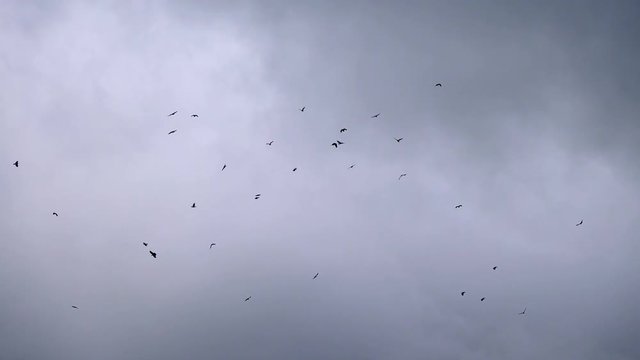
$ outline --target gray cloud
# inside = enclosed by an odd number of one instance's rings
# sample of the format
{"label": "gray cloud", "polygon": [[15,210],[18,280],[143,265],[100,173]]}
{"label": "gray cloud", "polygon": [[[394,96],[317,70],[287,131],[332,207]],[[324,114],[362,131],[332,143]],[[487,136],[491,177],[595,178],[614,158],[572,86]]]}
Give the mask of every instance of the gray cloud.
{"label": "gray cloud", "polygon": [[[7,358],[92,359],[254,358],[359,359],[419,358],[466,359],[636,359],[640,353],[634,337],[640,327],[634,299],[639,295],[638,246],[632,226],[638,215],[638,94],[637,4],[621,1],[614,5],[595,2],[335,2],[139,2],[131,6],[116,2],[12,2],[4,2],[0,16],[1,37],[0,150],[6,166],[0,167],[0,347]],[[329,146],[337,138],[346,143],[337,150]],[[154,261],[142,241],[159,254]],[[526,317],[515,315],[527,306]]]}

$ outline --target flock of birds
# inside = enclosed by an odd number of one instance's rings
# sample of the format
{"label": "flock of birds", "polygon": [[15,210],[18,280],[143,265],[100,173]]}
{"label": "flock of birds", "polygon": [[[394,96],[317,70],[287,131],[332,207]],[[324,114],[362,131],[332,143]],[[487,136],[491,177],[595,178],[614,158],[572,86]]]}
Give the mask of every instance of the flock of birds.
{"label": "flock of birds", "polygon": [[[339,145],[345,144],[341,141],[337,140],[330,145],[337,149]],[[153,258],[157,258],[157,253],[152,250],[148,251]],[[378,118],[382,113],[376,113],[370,117],[373,118]],[[168,136],[177,132],[177,128],[168,132]],[[259,193],[254,195],[254,199],[258,200],[262,194]],[[406,176],[406,173],[401,173],[397,180],[399,180]],[[170,116],[175,116],[179,111],[174,111],[167,115]],[[398,138],[393,139],[399,144],[403,139],[402,137]],[[271,147],[274,142],[275,141],[271,140],[265,144]],[[527,308],[525,307],[523,311],[517,314],[520,315],[525,315]],[[12,165],[18,168],[19,166],[19,161],[15,161]],[[462,208],[463,204],[458,204],[453,207],[457,209]],[[347,128],[341,128],[338,132],[343,133],[347,131]],[[574,226],[579,226],[583,224],[583,219],[582,219]],[[301,112],[305,112],[306,106],[301,107],[303,108],[297,109]],[[208,249],[212,249],[217,243],[211,243]],[[436,83],[434,87],[442,87],[442,83]],[[200,116],[197,114],[191,114],[190,117],[195,118]],[[315,280],[320,275],[317,272],[312,279]],[[220,171],[226,170],[227,165],[225,163]],[[461,291],[461,296],[465,296],[468,291]],[[250,300],[253,296],[250,296],[244,299],[245,302]],[[142,242],[143,246],[148,247],[148,242]],[[58,217],[59,215],[57,212],[53,212],[52,215]],[[195,202],[189,207],[196,208],[196,203]],[[482,302],[487,298],[481,296],[480,301]],[[347,168],[352,169],[355,165],[354,163]],[[72,305],[72,308],[79,309],[77,305]],[[498,266],[493,266],[492,270],[497,270]],[[295,172],[298,168],[296,167],[291,171]]]}

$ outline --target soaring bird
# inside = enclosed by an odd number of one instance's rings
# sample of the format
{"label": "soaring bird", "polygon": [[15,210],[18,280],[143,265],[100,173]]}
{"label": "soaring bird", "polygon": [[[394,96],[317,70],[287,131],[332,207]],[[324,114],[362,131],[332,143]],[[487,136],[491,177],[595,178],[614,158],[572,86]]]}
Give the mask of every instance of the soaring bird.
{"label": "soaring bird", "polygon": [[293,168],[292,172],[293,171],[294,173],[297,169],[297,168],[298,167]]}
{"label": "soaring bird", "polygon": [[436,82],[435,87],[442,87],[442,84],[441,83],[437,83]]}
{"label": "soaring bird", "polygon": [[523,311],[524,312],[517,313],[520,315],[525,315],[526,310],[526,306]]}
{"label": "soaring bird", "polygon": [[467,291],[462,291],[461,294],[461,296],[465,296],[464,295],[466,292]]}
{"label": "soaring bird", "polygon": [[191,206],[191,208],[195,208],[196,207],[196,203],[194,202]]}
{"label": "soaring bird", "polygon": [[497,268],[497,266],[495,266],[491,269],[496,270]]}
{"label": "soaring bird", "polygon": [[171,131],[167,134],[170,135],[176,132],[178,130],[176,129],[175,129]]}
{"label": "soaring bird", "polygon": [[212,243],[210,245],[210,250],[212,247],[213,246],[217,245],[215,244],[217,243]]}
{"label": "soaring bird", "polygon": [[583,220],[580,221],[580,222],[575,225],[578,226],[579,226],[583,224]]}
{"label": "soaring bird", "polygon": [[370,117],[372,118],[376,118],[381,114],[379,113],[376,114]]}
{"label": "soaring bird", "polygon": [[260,193],[259,193],[255,195],[254,199],[259,199],[261,195]]}
{"label": "soaring bird", "polygon": [[456,205],[455,208],[460,208],[463,206],[460,204],[458,205]]}
{"label": "soaring bird", "polygon": [[148,246],[148,243],[144,242],[143,243],[143,244],[145,247]]}
{"label": "soaring bird", "polygon": [[156,258],[157,254],[155,252],[151,251],[149,251],[153,258]]}
{"label": "soaring bird", "polygon": [[485,297],[482,297],[480,301],[484,301],[485,299]]}
{"label": "soaring bird", "polygon": [[72,304],[72,308],[77,309],[79,309],[77,306],[73,305]]}
{"label": "soaring bird", "polygon": [[306,107],[304,106],[300,109],[299,110],[299,111],[304,112],[304,111]]}
{"label": "soaring bird", "polygon": [[191,117],[199,117],[198,114],[192,114]]}
{"label": "soaring bird", "polygon": [[354,164],[353,164],[349,166],[350,169],[354,167],[356,165]]}
{"label": "soaring bird", "polygon": [[316,273],[313,278],[314,279],[316,279],[318,277],[319,273]]}
{"label": "soaring bird", "polygon": [[250,296],[244,300],[245,302],[251,299],[251,296]]}
{"label": "soaring bird", "polygon": [[408,174],[404,173],[400,175],[398,179],[399,180],[403,177],[407,175]]}
{"label": "soaring bird", "polygon": [[398,143],[403,140],[403,138],[394,138],[396,142],[397,141]]}
{"label": "soaring bird", "polygon": [[17,161],[13,163],[13,166],[18,167],[18,162]]}
{"label": "soaring bird", "polygon": [[58,213],[54,212],[52,214],[57,217],[58,215],[59,217]]}
{"label": "soaring bird", "polygon": [[227,167],[227,166],[228,165],[224,164],[221,170],[222,171]]}
{"label": "soaring bird", "polygon": [[339,145],[335,142],[331,144],[332,147],[333,145],[336,149],[338,146]]}
{"label": "soaring bird", "polygon": [[266,145],[267,145],[271,146],[274,141],[273,140],[271,141],[266,143]]}
{"label": "soaring bird", "polygon": [[348,130],[346,129],[348,128],[342,128],[341,130],[340,128],[340,133],[342,133]]}
{"label": "soaring bird", "polygon": [[176,114],[178,112],[176,111],[175,111],[171,113],[167,116],[172,116]]}
{"label": "soaring bird", "polygon": [[336,141],[338,145],[340,145],[345,144],[339,140],[338,140]]}

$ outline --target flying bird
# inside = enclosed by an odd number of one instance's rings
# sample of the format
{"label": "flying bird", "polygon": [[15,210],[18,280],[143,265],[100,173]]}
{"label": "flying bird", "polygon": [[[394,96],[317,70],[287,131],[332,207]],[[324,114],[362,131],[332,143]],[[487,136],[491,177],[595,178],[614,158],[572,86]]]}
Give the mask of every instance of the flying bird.
{"label": "flying bird", "polygon": [[319,273],[316,273],[313,278],[314,279],[316,279],[318,277]]}
{"label": "flying bird", "polygon": [[171,131],[167,134],[170,135],[176,132],[178,130],[176,129],[175,129]]}
{"label": "flying bird", "polygon": [[456,205],[455,208],[460,208],[463,206],[460,204],[458,205]]}
{"label": "flying bird", "polygon": [[461,296],[465,296],[464,295],[466,292],[467,291],[462,291],[461,294]]}
{"label": "flying bird", "polygon": [[331,144],[332,147],[333,145],[336,149],[338,146],[339,145],[335,142]]}
{"label": "flying bird", "polygon": [[20,166],[19,165],[19,161],[16,161],[12,164],[16,167]]}
{"label": "flying bird", "polygon": [[273,140],[271,141],[266,143],[266,145],[267,145],[271,146],[274,141]]}
{"label": "flying bird", "polygon": [[176,114],[178,112],[176,111],[175,111],[171,113],[167,116],[172,116]]}
{"label": "flying bird", "polygon": [[338,140],[336,141],[338,145],[340,145],[345,144],[339,140]]}
{"label": "flying bird", "polygon": [[58,213],[54,212],[52,214],[57,217],[58,215],[59,217]]}
{"label": "flying bird", "polygon": [[149,251],[153,258],[156,258],[157,254],[155,252],[151,251]]}
{"label": "flying bird", "polygon": [[580,222],[575,225],[578,226],[579,226],[583,224],[583,220],[580,221]]}
{"label": "flying bird", "polygon": [[300,109],[299,110],[299,111],[304,112],[304,111],[306,107],[304,106]]}
{"label": "flying bird", "polygon": [[194,202],[191,206],[191,208],[195,208],[196,207],[196,203]]}
{"label": "flying bird", "polygon": [[485,297],[482,297],[480,301],[484,301],[485,299]]}
{"label": "flying bird", "polygon": [[259,193],[255,195],[254,199],[259,199],[261,195],[261,193],[260,195]]}
{"label": "flying bird", "polygon": [[210,245],[210,250],[212,247],[213,246],[217,245],[215,244],[217,243],[212,243]]}
{"label": "flying bird", "polygon": [[297,168],[298,167],[293,168],[292,172],[293,171],[294,173],[297,169]]}
{"label": "flying bird", "polygon": [[437,83],[436,82],[435,87],[442,87],[442,84],[441,83]]}
{"label": "flying bird", "polygon": [[372,118],[376,118],[381,114],[379,113],[376,114],[370,117]]}
{"label": "flying bird", "polygon": [[517,313],[520,315],[525,315],[526,310],[526,306],[523,311],[524,312]]}
{"label": "flying bird", "polygon": [[356,165],[354,164],[353,164],[349,166],[350,169],[354,167]]}
{"label": "flying bird", "polygon": [[72,304],[72,308],[77,309],[79,309],[77,306],[73,305]]}
{"label": "flying bird", "polygon": [[497,266],[495,266],[491,269],[496,270],[497,268]]}
{"label": "flying bird", "polygon": [[192,114],[191,117],[199,117],[198,114]]}
{"label": "flying bird", "polygon": [[144,242],[143,243],[143,244],[145,247],[148,246],[148,243]]}
{"label": "flying bird", "polygon": [[250,296],[244,300],[245,302],[251,299],[251,296]]}
{"label": "flying bird", "polygon": [[398,143],[403,140],[403,138],[394,138],[396,142],[397,141]]}
{"label": "flying bird", "polygon": [[227,166],[228,165],[224,164],[221,170],[222,171],[227,167]]}
{"label": "flying bird", "polygon": [[404,173],[400,175],[398,179],[399,180],[403,177],[407,175],[408,174]]}
{"label": "flying bird", "polygon": [[348,130],[346,129],[348,128],[342,128],[341,130],[340,128],[340,133],[342,133]]}

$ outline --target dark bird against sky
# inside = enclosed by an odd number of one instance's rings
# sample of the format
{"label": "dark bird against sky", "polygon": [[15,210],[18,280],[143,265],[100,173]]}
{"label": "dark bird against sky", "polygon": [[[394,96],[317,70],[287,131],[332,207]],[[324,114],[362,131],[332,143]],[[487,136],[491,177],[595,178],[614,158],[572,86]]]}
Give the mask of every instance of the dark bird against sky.
{"label": "dark bird against sky", "polygon": [[340,133],[342,133],[348,130],[346,129],[348,128],[342,128],[341,130],[340,128]]}
{"label": "dark bird against sky", "polygon": [[458,205],[456,205],[455,208],[460,208],[463,206],[460,204]]}
{"label": "dark bird against sky", "polygon": [[143,244],[145,247],[148,246],[148,243],[144,242],[143,243]]}
{"label": "dark bird against sky", "polygon": [[316,273],[313,278],[314,279],[316,279],[318,277],[319,273]]}
{"label": "dark bird against sky", "polygon": [[59,216],[57,212],[53,212],[52,214],[57,217],[58,216]]}
{"label": "dark bird against sky", "polygon": [[436,82],[435,87],[442,87],[442,84],[441,83],[437,83]]}
{"label": "dark bird against sky", "polygon": [[170,135],[176,132],[178,130],[176,129],[172,130],[167,134]]}
{"label": "dark bird against sky", "polygon": [[271,141],[266,143],[266,145],[267,145],[271,146],[274,141],[273,140]]}
{"label": "dark bird against sky", "polygon": [[175,111],[171,113],[167,116],[172,116],[178,113],[176,112],[178,111]]}
{"label": "dark bird against sky", "polygon": [[227,166],[228,165],[224,164],[221,170],[222,171],[227,167]]}
{"label": "dark bird against sky", "polygon": [[397,143],[398,141],[398,143],[404,139],[402,138],[394,138]]}
{"label": "dark bird against sky", "polygon": [[19,161],[16,161],[12,164],[16,167],[20,166],[19,165]]}
{"label": "dark bird against sky", "polygon": [[526,306],[523,311],[518,314],[520,315],[525,315],[526,310]]}
{"label": "dark bird against sky", "polygon": [[251,299],[251,296],[248,297],[244,300],[245,302]]}
{"label": "dark bird against sky", "polygon": [[381,113],[378,113],[370,117],[372,118],[376,118],[381,115],[379,114]]}
{"label": "dark bird against sky", "polygon": [[403,177],[404,177],[408,174],[404,173],[400,175],[398,179],[399,180]]}
{"label": "dark bird against sky", "polygon": [[151,251],[149,251],[152,257],[155,258],[157,257],[157,254],[155,252]]}
{"label": "dark bird against sky", "polygon": [[196,203],[194,202],[191,206],[191,208],[196,208]]}
{"label": "dark bird against sky", "polygon": [[210,249],[217,244],[215,243],[211,243],[210,245]]}
{"label": "dark bird against sky", "polygon": [[299,111],[304,112],[304,111],[306,107],[304,106],[300,109],[299,110]]}
{"label": "dark bird against sky", "polygon": [[191,117],[199,117],[198,114],[192,114]]}
{"label": "dark bird against sky", "polygon": [[580,222],[575,225],[578,226],[579,226],[583,224],[583,220],[580,221]]}

